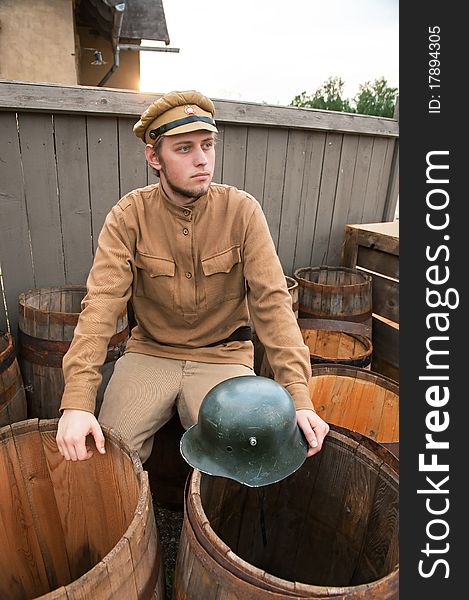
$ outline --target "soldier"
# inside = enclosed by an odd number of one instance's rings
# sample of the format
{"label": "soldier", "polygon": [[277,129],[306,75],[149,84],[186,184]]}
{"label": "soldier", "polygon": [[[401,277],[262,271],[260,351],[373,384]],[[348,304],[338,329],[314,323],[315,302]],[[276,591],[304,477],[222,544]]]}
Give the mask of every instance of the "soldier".
{"label": "soldier", "polygon": [[[213,183],[217,131],[212,100],[195,91],[168,93],[150,105],[133,128],[136,135],[144,141],[147,162],[159,175],[159,183],[129,192],[110,210],[102,229],[73,341],[63,361],[65,384],[57,436],[58,449],[67,460],[84,460],[93,454],[85,444],[85,436],[92,433],[98,451],[104,452],[104,438],[99,423],[117,429],[145,463],[151,452],[155,432],[177,411],[186,430],[196,423],[202,398],[219,382],[238,376],[253,375],[253,348],[250,321],[264,346],[276,380],[291,394],[296,410],[297,422],[309,444],[309,456],[319,451],[330,427],[315,413],[307,388],[311,373],[309,351],[304,343],[294,314],[283,271],[261,207],[251,195],[230,186]],[[117,317],[131,300],[136,321],[123,356],[117,361],[97,420],[94,415],[96,394],[101,378],[98,370],[105,360],[109,338],[114,334]]]}

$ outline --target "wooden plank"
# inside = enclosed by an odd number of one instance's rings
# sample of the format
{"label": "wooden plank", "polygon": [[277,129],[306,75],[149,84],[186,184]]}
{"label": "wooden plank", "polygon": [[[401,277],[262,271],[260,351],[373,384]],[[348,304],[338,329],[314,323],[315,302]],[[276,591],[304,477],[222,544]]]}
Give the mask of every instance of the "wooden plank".
{"label": "wooden plank", "polygon": [[328,133],[326,140],[323,167],[321,175],[321,187],[320,191],[317,217],[314,234],[314,238],[310,262],[309,264],[313,266],[318,266],[325,263],[327,256],[328,245],[336,194],[337,182],[341,151],[343,140],[343,136],[335,133]]}
{"label": "wooden plank", "polygon": [[369,460],[364,460],[358,452],[352,462],[350,468],[350,472],[343,482],[344,490],[342,501],[342,509],[337,524],[335,534],[336,538],[342,540],[335,545],[345,554],[341,557],[334,556],[335,562],[331,562],[327,580],[334,581],[335,574],[334,570],[337,566],[337,562],[343,562],[348,565],[347,582],[351,580],[356,566],[356,560],[351,559],[359,555],[367,533],[368,515],[372,512],[377,481],[377,472],[370,468]]}
{"label": "wooden plank", "polygon": [[[313,581],[320,584],[325,581],[332,564],[334,565],[335,577],[334,581],[345,581],[354,558],[350,553],[347,560],[342,560],[341,556],[336,557],[343,545],[334,538],[343,507],[343,497],[346,487],[346,483],[351,474],[353,455],[349,450],[335,444],[325,444],[321,450],[319,472],[316,478],[310,504],[305,514],[304,532],[302,535],[301,552],[309,558],[308,572],[297,573],[297,580],[302,581]],[[307,460],[314,460],[316,457]]]}
{"label": "wooden plank", "polygon": [[366,534],[362,547],[362,552],[356,570],[355,577],[351,580],[350,585],[359,584],[358,577],[363,581],[374,581],[388,574],[395,565],[397,561],[396,545],[398,540],[399,518],[399,502],[398,485],[385,476],[385,474],[380,473],[376,488],[374,502],[369,516]]}
{"label": "wooden plank", "polygon": [[234,186],[240,189],[244,189],[245,162],[246,158],[247,134],[247,128],[243,127],[227,125],[224,129],[223,166],[222,167],[222,182],[226,184]]}
{"label": "wooden plank", "polygon": [[286,152],[288,140],[288,130],[269,129],[264,192],[263,208],[275,246],[277,249],[280,226],[286,158]]}
{"label": "wooden plank", "polygon": [[307,142],[300,207],[300,211],[297,226],[297,232],[295,254],[293,271],[299,268],[310,266],[310,262],[319,200],[320,187],[320,183],[326,139],[325,133],[307,132]]}
{"label": "wooden plank", "polygon": [[[113,467],[112,457],[118,449],[112,447],[112,442],[107,442],[108,451],[104,456],[95,451],[93,456],[90,460],[77,463],[74,470],[74,477],[79,495],[86,500],[87,505],[93,506],[93,510],[86,513],[86,527],[90,544],[90,554],[93,558],[93,564],[97,563],[115,546],[126,530],[129,524],[125,519],[125,512],[123,506],[125,502],[123,495],[126,491]],[[87,446],[94,448],[94,442],[90,435],[87,439]]]}
{"label": "wooden plank", "polygon": [[356,159],[355,169],[351,193],[351,197],[347,219],[347,223],[361,223],[366,194],[366,188],[372,159],[373,141],[373,137],[360,135]]}
{"label": "wooden plank", "polygon": [[91,212],[89,192],[87,148],[86,135],[86,120],[84,116],[58,115],[54,117],[57,160],[57,168],[60,208],[62,223],[63,245],[65,265],[65,279],[67,284],[85,284],[88,273],[92,263],[93,253],[91,235]]}
{"label": "wooden plank", "polygon": [[9,593],[4,595],[5,598],[16,597],[34,598],[49,591],[49,587],[46,569],[42,558],[41,549],[36,533],[34,519],[18,459],[13,436],[11,432],[9,437],[0,442],[0,480],[2,484],[0,510],[0,521],[4,538],[3,549],[12,549],[7,558],[8,572],[6,582],[0,582],[0,590],[6,586]]}
{"label": "wooden plank", "polygon": [[378,438],[376,439],[380,442],[399,442],[399,396],[390,390],[386,390],[383,408],[382,420]]}
{"label": "wooden plank", "polygon": [[76,580],[93,567],[99,558],[92,554],[92,538],[89,534],[87,526],[88,500],[87,495],[83,496],[74,471],[76,468],[81,469],[80,464],[69,461],[65,461],[58,451],[55,439],[56,431],[41,431],[41,435],[48,469],[53,486],[55,498],[65,539],[66,549],[72,581]]}
{"label": "wooden plank", "polygon": [[87,143],[89,160],[90,197],[92,213],[92,228],[93,248],[96,249],[99,234],[106,216],[112,207],[119,199],[118,151],[117,130],[117,119],[110,117],[101,118],[95,117],[87,117]]}
{"label": "wooden plank", "polygon": [[301,131],[291,131],[288,140],[286,165],[281,218],[281,224],[277,251],[285,273],[290,274],[293,272],[294,261],[300,211],[307,144],[308,141],[305,133]]}
{"label": "wooden plank", "polygon": [[67,600],[88,600],[92,598],[100,599],[113,598],[111,584],[109,574],[105,564],[101,561],[94,565],[93,568],[86,572],[78,579],[66,586]]}
{"label": "wooden plank", "polygon": [[327,422],[343,426],[343,415],[347,407],[355,408],[358,402],[356,396],[360,387],[358,380],[353,377],[346,377],[338,375],[333,377],[327,376],[335,382],[331,392],[324,418]]}
{"label": "wooden plank", "polygon": [[[398,374],[399,366],[399,324],[385,319],[376,314],[373,314],[372,336],[373,350],[372,369],[386,375],[388,374],[378,369],[378,363],[383,361],[390,365]],[[393,379],[399,379],[394,376]],[[374,368],[376,364],[377,369]]]}
{"label": "wooden plank", "polygon": [[129,542],[124,536],[118,543],[104,558],[102,562],[106,567],[109,575],[109,579],[111,587],[111,598],[124,598],[127,600],[138,600],[138,593],[133,568],[132,559]]}
{"label": "wooden plank", "polygon": [[328,245],[326,263],[330,265],[340,265],[344,226],[347,222],[351,199],[352,187],[354,178],[356,158],[358,153],[359,136],[351,135],[346,135],[343,139],[334,207]]}
{"label": "wooden plank", "polygon": [[247,133],[247,146],[245,172],[245,190],[256,198],[262,204],[264,193],[266,164],[268,137],[268,128],[261,128],[249,127]]}
{"label": "wooden plank", "polygon": [[399,221],[392,222],[388,222],[368,224],[358,227],[358,244],[361,246],[368,247],[397,256],[399,256]]}
{"label": "wooden plank", "polygon": [[364,382],[360,379],[356,378],[352,387],[349,398],[344,396],[344,403],[339,425],[348,429],[353,430],[358,417],[361,412],[366,412],[367,408],[367,399],[370,391],[368,382]]}
{"label": "wooden plank", "polygon": [[220,183],[222,182],[223,161],[224,145],[224,126],[217,123],[218,134],[217,137],[217,141],[215,149],[216,156],[215,161],[215,167],[214,171],[213,182]]}
{"label": "wooden plank", "polygon": [[372,295],[373,313],[390,320],[399,323],[399,282],[394,280],[383,277],[376,273],[369,273],[372,277]]}
{"label": "wooden plank", "polygon": [[394,159],[395,140],[388,138],[382,141],[386,141],[386,152],[378,185],[377,196],[380,200],[380,202],[376,204],[375,211],[370,220],[375,221],[383,221],[386,217],[386,210],[389,210],[388,201],[388,189],[392,181],[391,178],[391,171]]}
{"label": "wooden plank", "polygon": [[356,265],[368,271],[372,271],[399,280],[399,268],[400,262],[398,256],[378,250],[357,245],[358,253]]}
{"label": "wooden plank", "polygon": [[[293,581],[311,581],[311,566],[312,562],[311,557],[308,553],[304,551],[305,545],[310,544],[314,545],[314,511],[310,510],[310,506],[314,506],[314,501],[315,487],[321,462],[321,453],[309,459],[298,475],[294,473],[292,478],[287,481],[296,482],[295,486],[285,486],[289,493],[289,502],[293,510],[302,517],[303,522],[303,526],[298,529],[298,535],[296,541],[296,551],[291,558],[291,562],[295,569]],[[305,479],[298,482],[301,476]],[[301,489],[301,493],[297,492]]]}
{"label": "wooden plank", "polygon": [[4,288],[2,272],[1,267],[1,261],[0,264],[0,332],[9,332],[9,325],[7,315],[6,302],[6,298],[4,292]]}
{"label": "wooden plank", "polygon": [[119,196],[121,197],[130,191],[147,185],[145,149],[145,144],[133,132],[134,118],[118,118],[118,125],[119,163]]}
{"label": "wooden plank", "polygon": [[55,159],[55,145],[52,116],[45,114],[29,114],[25,113],[18,115],[25,193],[36,282],[37,287],[65,284],[65,267],[62,240],[62,228],[60,210],[57,191],[57,167]]}
{"label": "wooden plank", "polygon": [[[0,109],[11,109],[76,113],[137,117],[162,94],[147,93],[98,87],[70,86],[55,84],[16,82],[0,80]],[[216,119],[220,122],[250,125],[276,126],[357,133],[394,137],[398,137],[399,125],[395,119],[305,108],[277,106],[247,102],[223,100],[215,100]]]}
{"label": "wooden plank", "polygon": [[399,149],[399,141],[396,139],[394,148],[393,159],[391,166],[390,177],[388,184],[387,196],[384,215],[383,216],[384,220],[391,221],[395,219],[396,210],[399,197],[399,186],[400,164],[399,158],[400,154]]}
{"label": "wooden plank", "polygon": [[365,195],[364,207],[361,220],[363,222],[374,222],[383,220],[384,208],[386,197],[386,192],[383,193],[381,182],[384,176],[385,166],[387,164],[388,152],[388,147],[387,140],[383,138],[374,138],[373,145],[372,157]]}
{"label": "wooden plank", "polygon": [[141,472],[142,484],[140,491],[142,502],[140,500],[135,513],[139,515],[138,521],[132,524],[136,527],[127,529],[125,536],[128,540],[131,552],[134,575],[139,598],[150,597],[150,591],[160,589],[162,584],[162,558],[155,518],[153,512],[152,503],[148,481],[148,476],[146,472]]}
{"label": "wooden plank", "polygon": [[358,254],[358,230],[355,228],[346,225],[345,229],[343,245],[342,250],[342,256],[341,265],[350,268],[355,268],[356,266]]}
{"label": "wooden plank", "polygon": [[378,222],[354,224],[348,226],[358,228],[360,243],[363,245],[372,245],[378,249],[396,254],[399,254],[399,223],[396,219],[395,221],[383,222]]}
{"label": "wooden plank", "polygon": [[47,578],[50,590],[69,583],[71,579],[66,552],[64,534],[60,524],[60,518],[43,450],[41,435],[38,429],[32,429],[30,425],[19,423],[12,426],[18,460],[22,475],[33,518],[34,526],[46,570]]}
{"label": "wooden plank", "polygon": [[[16,119],[15,113],[0,113],[0,179],[1,183],[0,192],[1,211],[0,228],[0,271],[2,275],[11,334],[16,335],[18,319],[18,295],[25,290],[35,286],[34,272],[29,241],[29,227],[24,192],[24,184],[22,174],[22,165]],[[0,330],[8,331],[7,320],[2,298],[0,301]]]}

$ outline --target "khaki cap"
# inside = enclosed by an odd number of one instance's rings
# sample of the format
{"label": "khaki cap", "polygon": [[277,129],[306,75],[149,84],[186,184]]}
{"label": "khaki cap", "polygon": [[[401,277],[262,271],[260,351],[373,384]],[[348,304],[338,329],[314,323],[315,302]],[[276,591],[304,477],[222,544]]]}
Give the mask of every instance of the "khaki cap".
{"label": "khaki cap", "polygon": [[209,98],[194,90],[188,91],[173,91],[163,96],[149,106],[142,114],[138,122],[134,125],[133,130],[136,136],[140,138],[146,143],[152,144],[161,135],[169,136],[199,130],[217,131],[213,117],[215,110],[214,104]]}

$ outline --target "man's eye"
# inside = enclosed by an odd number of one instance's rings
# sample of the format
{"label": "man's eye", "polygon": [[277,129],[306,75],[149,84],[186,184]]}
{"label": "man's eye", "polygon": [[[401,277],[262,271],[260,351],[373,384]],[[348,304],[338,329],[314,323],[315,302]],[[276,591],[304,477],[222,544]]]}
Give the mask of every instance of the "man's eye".
{"label": "man's eye", "polygon": [[182,146],[178,148],[178,151],[183,152],[188,152],[190,148],[188,147],[190,146],[184,145],[186,146]]}
{"label": "man's eye", "polygon": [[213,147],[213,142],[208,142],[204,144],[204,147],[207,149],[209,149]]}

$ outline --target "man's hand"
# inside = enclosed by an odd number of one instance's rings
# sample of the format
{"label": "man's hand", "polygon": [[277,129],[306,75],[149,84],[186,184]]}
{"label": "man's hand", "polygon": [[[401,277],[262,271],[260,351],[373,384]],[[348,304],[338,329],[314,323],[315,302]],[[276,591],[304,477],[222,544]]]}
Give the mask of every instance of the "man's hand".
{"label": "man's hand", "polygon": [[72,409],[65,409],[60,419],[58,425],[58,430],[56,438],[57,445],[60,452],[65,459],[74,461],[90,459],[94,453],[89,446],[86,446],[85,441],[87,435],[92,433],[97,449],[101,454],[105,454],[104,437],[101,428],[97,420],[93,414],[87,411]]}
{"label": "man's hand", "polygon": [[321,450],[323,442],[330,429],[328,424],[320,418],[315,411],[307,409],[299,409],[296,413],[298,426],[301,428],[310,446],[307,456],[309,457],[315,454]]}

